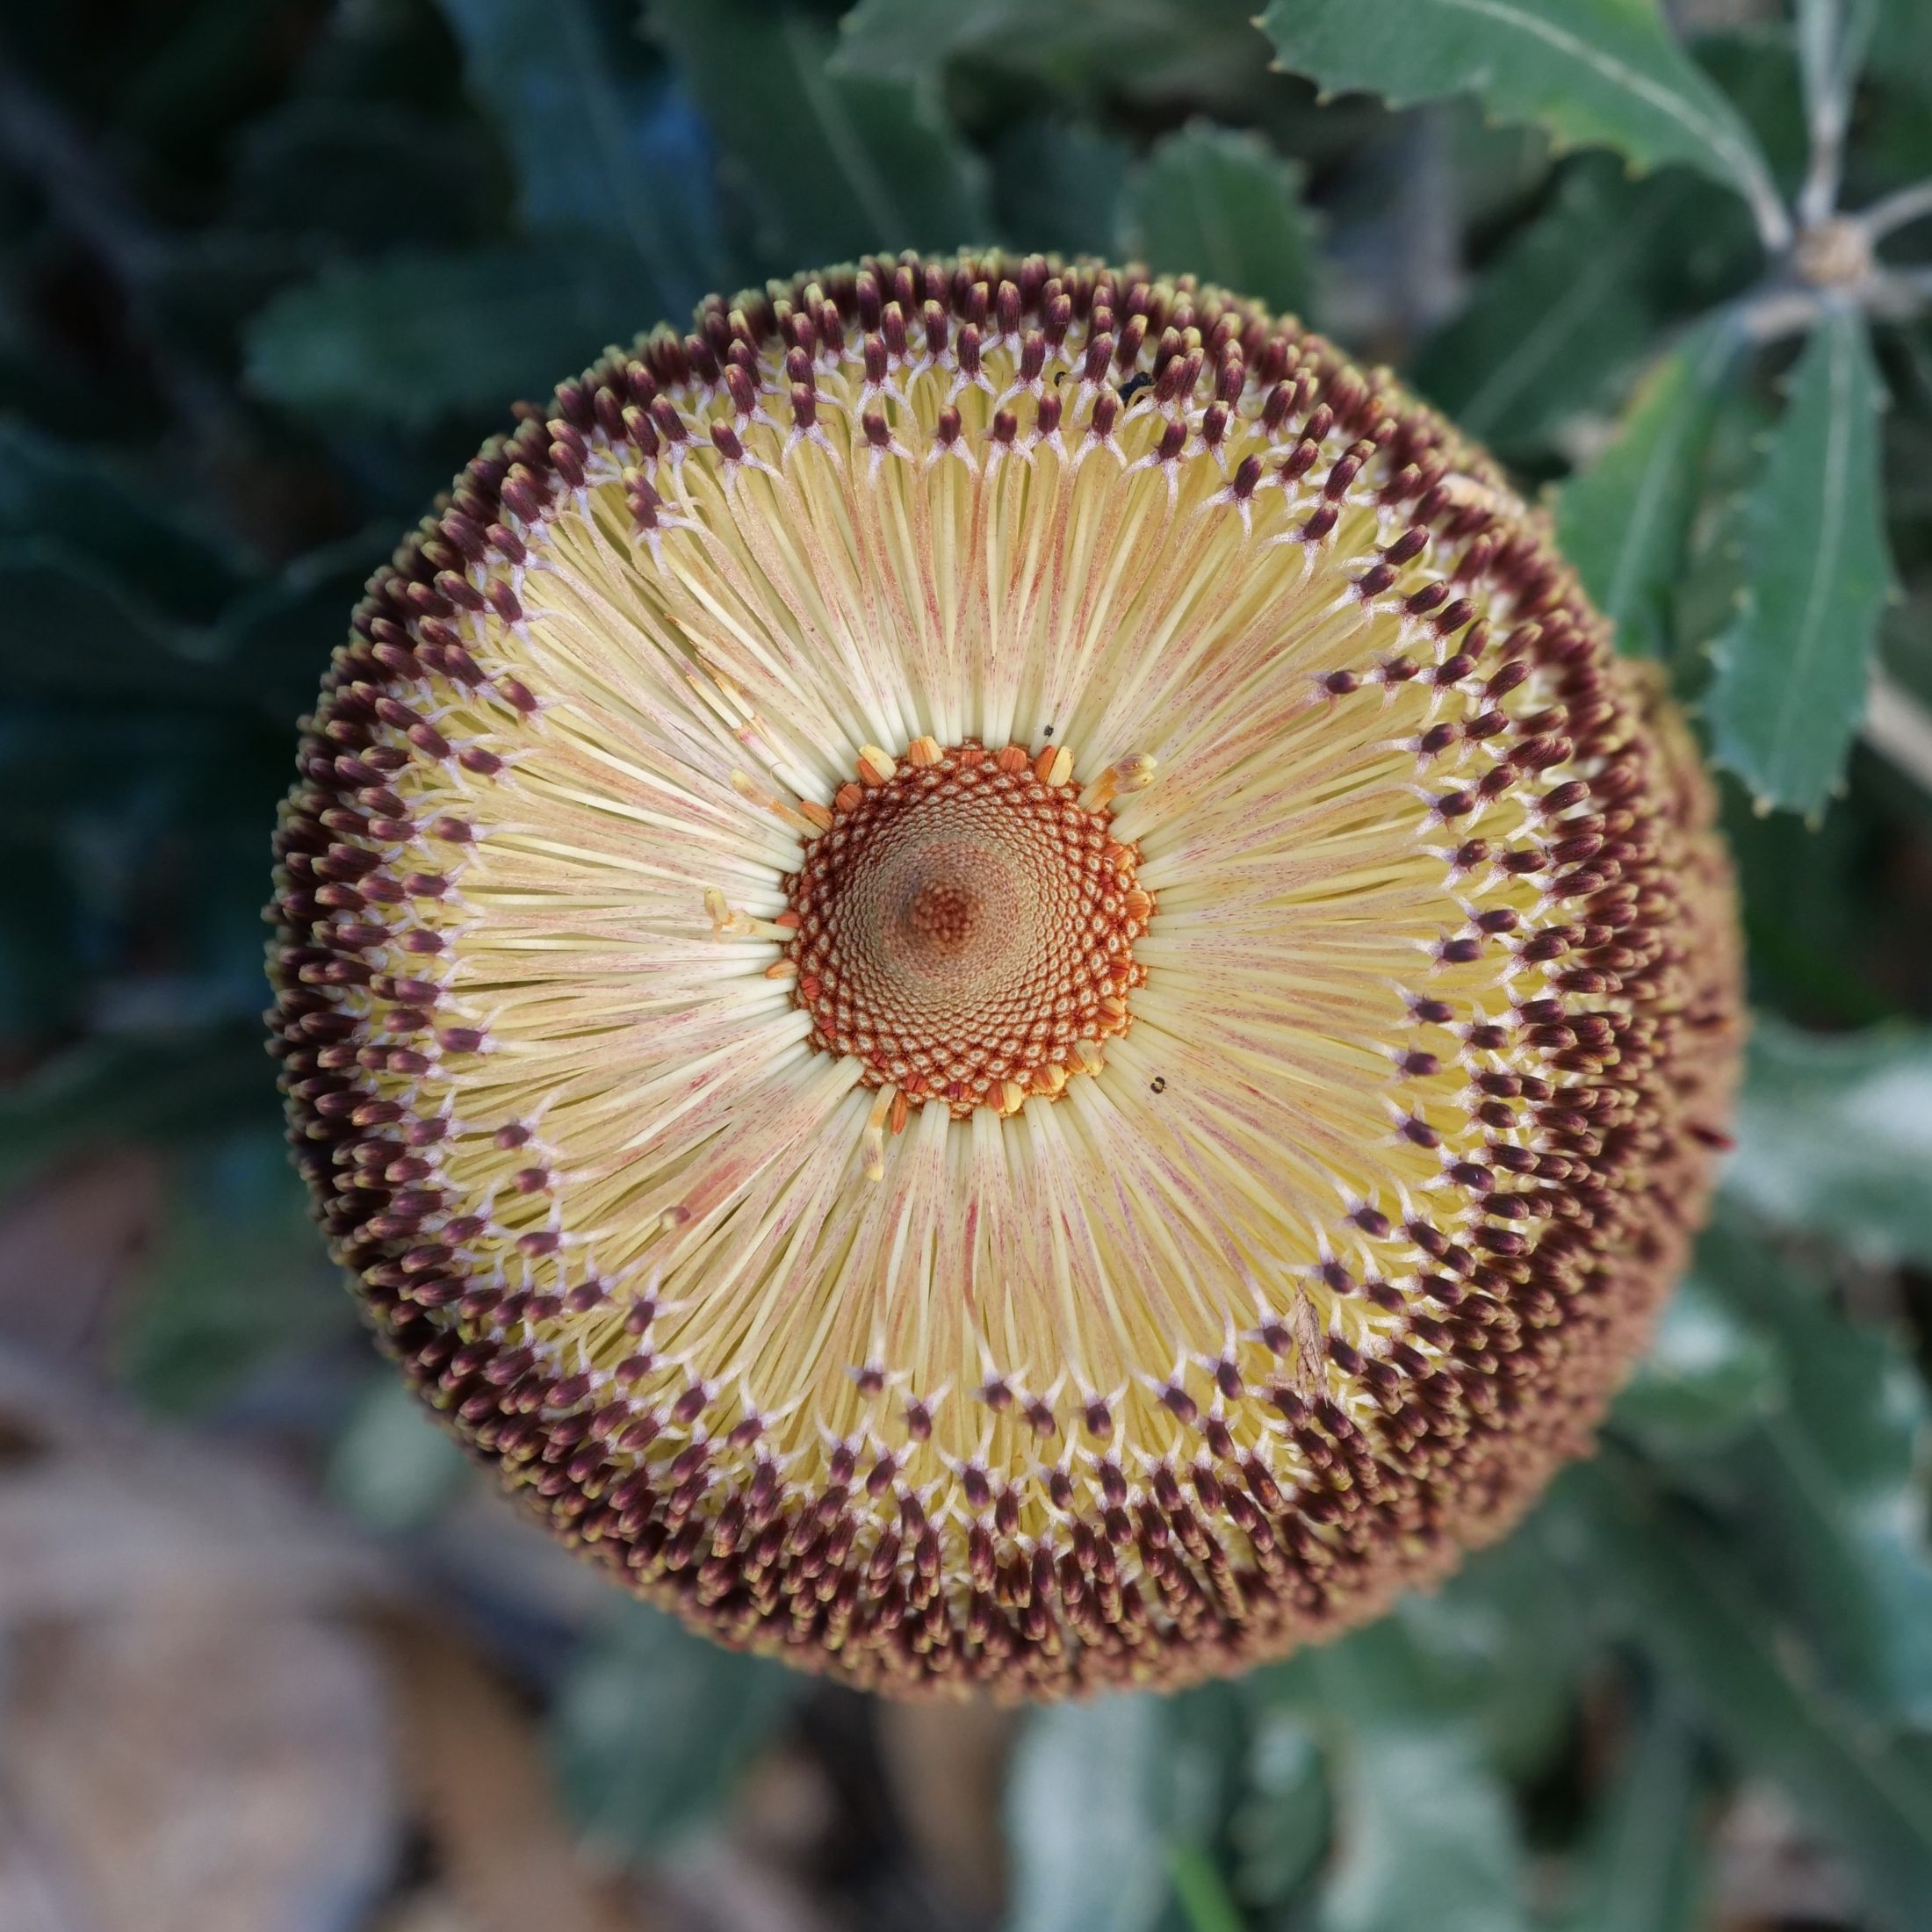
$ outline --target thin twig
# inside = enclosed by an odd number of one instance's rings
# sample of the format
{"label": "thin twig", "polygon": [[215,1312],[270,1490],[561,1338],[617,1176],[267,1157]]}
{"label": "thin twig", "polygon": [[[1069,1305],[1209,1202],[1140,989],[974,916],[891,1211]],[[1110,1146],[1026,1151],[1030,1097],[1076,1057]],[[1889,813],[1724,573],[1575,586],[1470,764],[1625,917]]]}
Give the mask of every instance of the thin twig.
{"label": "thin twig", "polygon": [[1882,669],[1874,677],[1862,734],[1868,744],[1928,792],[1932,794],[1932,712]]}

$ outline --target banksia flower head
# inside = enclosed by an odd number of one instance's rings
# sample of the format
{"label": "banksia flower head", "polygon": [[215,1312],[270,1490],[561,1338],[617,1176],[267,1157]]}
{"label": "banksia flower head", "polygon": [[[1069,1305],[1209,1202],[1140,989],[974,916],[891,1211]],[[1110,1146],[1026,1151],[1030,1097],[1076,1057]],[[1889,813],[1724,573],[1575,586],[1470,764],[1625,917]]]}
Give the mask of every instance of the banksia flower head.
{"label": "banksia flower head", "polygon": [[276,1025],[295,1145],[332,1241],[411,1381],[565,1539],[701,1630],[871,1687],[1036,1695],[1227,1671],[1361,1619],[1504,1528],[1589,1432],[1682,1259],[1720,1141],[1739,1038],[1730,890],[1693,752],[1499,473],[1434,415],[1300,328],[1217,290],[1086,263],[907,256],[798,277],[611,353],[480,454],[371,588],[325,684],[281,826]]}

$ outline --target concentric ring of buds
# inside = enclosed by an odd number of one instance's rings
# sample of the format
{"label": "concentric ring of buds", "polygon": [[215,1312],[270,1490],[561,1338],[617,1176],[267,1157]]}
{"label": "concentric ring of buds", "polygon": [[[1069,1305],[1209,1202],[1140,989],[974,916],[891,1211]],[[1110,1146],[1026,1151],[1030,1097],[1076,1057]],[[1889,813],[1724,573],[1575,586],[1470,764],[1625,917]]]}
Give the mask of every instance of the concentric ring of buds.
{"label": "concentric ring of buds", "polygon": [[1683,1256],[1727,1108],[1740,1032],[1730,886],[1691,746],[1657,695],[1618,661],[1536,517],[1442,421],[1304,330],[1217,291],[1095,264],[972,257],[871,261],[702,307],[694,330],[616,350],[483,451],[371,587],[309,727],[280,831],[275,1023],[295,1147],[332,1241],[412,1382],[567,1542],[719,1639],[900,1692],[977,1684],[1027,1696],[1225,1671],[1359,1619],[1504,1528],[1589,1432]]}

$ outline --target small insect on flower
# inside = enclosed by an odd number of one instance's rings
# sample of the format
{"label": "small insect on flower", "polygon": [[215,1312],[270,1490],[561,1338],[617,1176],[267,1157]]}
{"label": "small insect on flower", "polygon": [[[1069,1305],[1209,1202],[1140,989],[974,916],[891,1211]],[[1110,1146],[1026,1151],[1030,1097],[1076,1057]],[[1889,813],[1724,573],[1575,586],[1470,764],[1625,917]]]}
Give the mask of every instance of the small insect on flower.
{"label": "small insect on flower", "polygon": [[1620,661],[1535,515],[1445,422],[1301,328],[1218,290],[1097,264],[985,256],[868,260],[701,307],[694,328],[615,350],[482,451],[370,587],[308,727],[279,831],[274,1026],[296,1153],[332,1244],[410,1381],[566,1542],[718,1640],[899,1694],[979,1687],[1020,1698],[1225,1673],[1360,1620],[1505,1529],[1590,1431],[1683,1258],[1725,1127],[1741,1033],[1731,887],[1692,746],[1658,693]]}

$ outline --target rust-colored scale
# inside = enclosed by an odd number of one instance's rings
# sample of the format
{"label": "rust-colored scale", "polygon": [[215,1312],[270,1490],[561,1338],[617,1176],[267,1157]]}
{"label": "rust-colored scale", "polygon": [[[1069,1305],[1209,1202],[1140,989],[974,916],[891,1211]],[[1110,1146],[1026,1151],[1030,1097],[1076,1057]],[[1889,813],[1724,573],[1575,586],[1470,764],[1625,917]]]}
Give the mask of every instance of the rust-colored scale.
{"label": "rust-colored scale", "polygon": [[834,822],[810,843],[782,923],[796,922],[797,997],[812,1018],[814,1045],[861,1062],[867,1085],[893,1087],[914,1104],[941,1100],[958,1119],[983,1104],[1008,1111],[1007,1088],[1053,1096],[1080,1067],[1078,1042],[1096,1043],[1127,1029],[1129,991],[1144,977],[1131,953],[1155,906],[1135,883],[1136,851],[1110,837],[1107,812],[1083,809],[1070,787],[1048,784],[1055,754],[970,744],[921,753],[879,784],[852,784],[840,794]]}
{"label": "rust-colored scale", "polygon": [[[1702,1216],[1737,1068],[1740,987],[1729,878],[1694,748],[1658,692],[1620,661],[1537,518],[1440,419],[1303,330],[1219,291],[1103,265],[972,256],[870,260],[703,307],[689,336],[660,332],[607,357],[479,456],[369,588],[307,726],[278,833],[272,1022],[297,1162],[386,1348],[443,1417],[565,1541],[717,1640],[889,1692],[1041,1696],[1224,1673],[1359,1621],[1511,1525],[1560,1461],[1583,1453]],[[947,1397],[1031,1448],[994,1467],[965,1457],[941,1483],[904,1477],[932,1435],[939,1391],[905,1386],[890,1356],[852,1373],[877,1423],[825,1446],[808,1482],[768,1444],[775,1417],[659,1348],[669,1316],[646,1283],[575,1272],[542,1121],[422,1101],[430,1084],[489,1071],[494,1041],[451,991],[464,866],[517,819],[518,753],[544,731],[547,693],[517,638],[525,557],[608,455],[621,468],[640,559],[668,539],[678,465],[732,485],[763,421],[809,459],[829,414],[825,372],[843,358],[870,386],[852,408],[854,463],[896,463],[905,421],[885,390],[923,357],[969,383],[1004,357],[983,429],[948,404],[930,440],[935,463],[971,456],[970,479],[1049,441],[1111,465],[1133,408],[1168,412],[1147,465],[1211,462],[1236,427],[1260,441],[1222,471],[1202,518],[1249,519],[1287,545],[1283,595],[1355,505],[1378,518],[1354,582],[1413,639],[1395,652],[1339,644],[1309,696],[1337,721],[1427,686],[1414,787],[1473,912],[1385,1003],[1392,1086],[1386,1139],[1443,1163],[1409,1207],[1344,1202],[1307,1277],[1329,1308],[1373,1316],[1372,1345],[1316,1322],[1289,1283],[1255,1327],[1125,1393],[1023,1385],[1001,1365]],[[1134,955],[1164,920],[1107,817],[1034,768],[965,740],[878,775],[859,770],[803,841],[781,948],[819,1058],[851,1055],[868,1085],[945,1106],[951,1132],[979,1132],[1008,1081],[1042,1100],[1081,1077],[1078,1047],[1131,1044],[1134,998],[1159,977]],[[1027,975],[973,977],[982,949],[1031,920]],[[559,1340],[574,1321],[621,1335],[621,1351],[580,1359]],[[458,1146],[504,1176],[487,1199],[453,1183]],[[1472,996],[1454,975],[1473,959],[1503,962],[1503,992]],[[1261,519],[1278,488],[1297,506],[1279,531]],[[1402,1097],[1460,1066],[1465,1084]],[[1071,342],[1066,382],[1038,376]],[[1502,830],[1467,828],[1503,801]]]}

